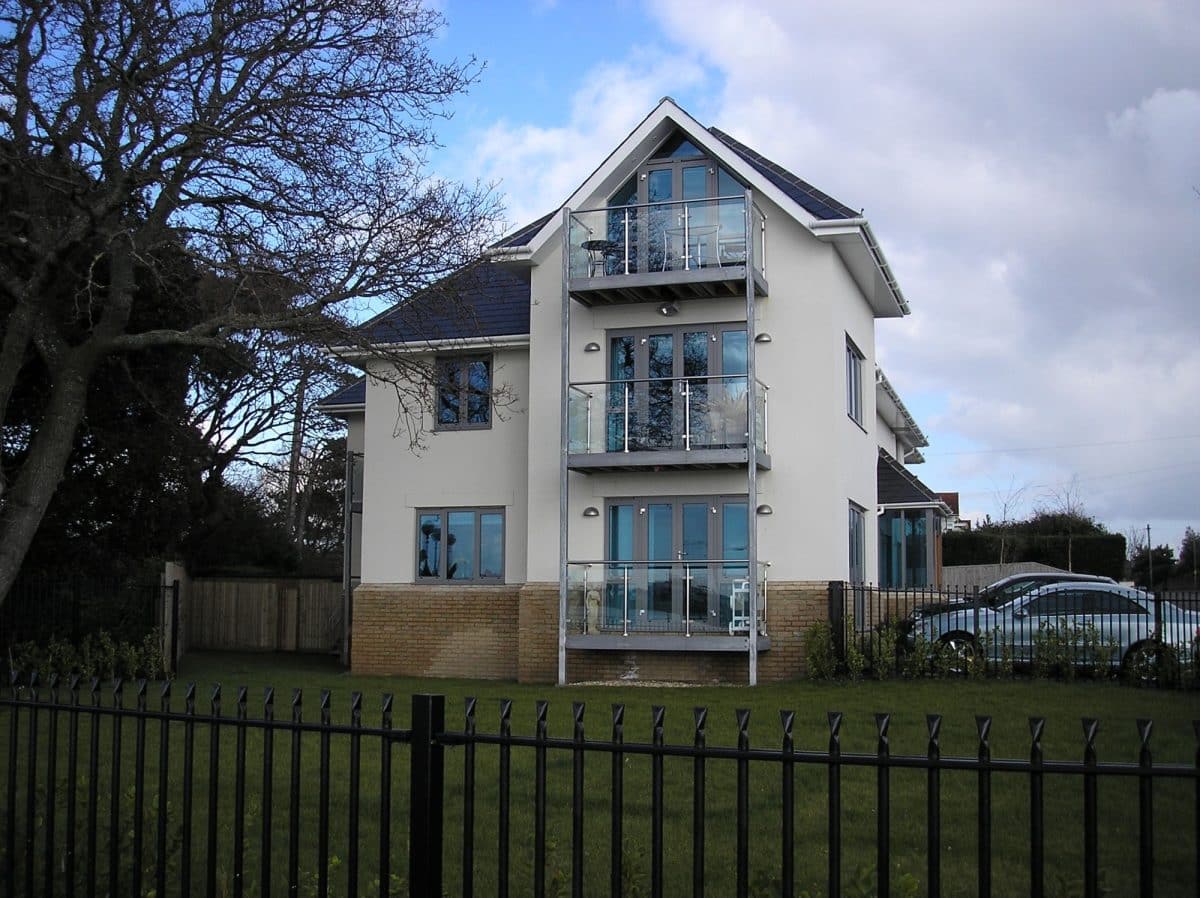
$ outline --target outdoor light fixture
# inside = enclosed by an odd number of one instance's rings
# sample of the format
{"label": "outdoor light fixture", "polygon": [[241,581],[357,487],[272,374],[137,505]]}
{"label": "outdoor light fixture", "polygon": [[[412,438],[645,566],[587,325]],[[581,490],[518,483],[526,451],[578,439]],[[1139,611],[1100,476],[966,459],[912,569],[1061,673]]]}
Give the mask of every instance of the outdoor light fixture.
{"label": "outdoor light fixture", "polygon": [[594,506],[588,506],[583,511],[583,517],[598,517],[600,513],[598,509]]}
{"label": "outdoor light fixture", "polygon": [[594,352],[598,352],[601,348],[599,343],[593,341],[586,344],[584,348],[584,351],[589,353]]}
{"label": "outdoor light fixture", "polygon": [[772,338],[770,334],[765,332],[761,332],[756,335],[754,339],[755,343],[763,344],[772,342]]}
{"label": "outdoor light fixture", "polygon": [[773,514],[773,507],[765,503],[757,506],[756,511],[757,515],[769,515]]}
{"label": "outdoor light fixture", "polygon": [[673,299],[658,306],[658,312],[665,317],[673,316],[678,313],[679,309],[678,304]]}

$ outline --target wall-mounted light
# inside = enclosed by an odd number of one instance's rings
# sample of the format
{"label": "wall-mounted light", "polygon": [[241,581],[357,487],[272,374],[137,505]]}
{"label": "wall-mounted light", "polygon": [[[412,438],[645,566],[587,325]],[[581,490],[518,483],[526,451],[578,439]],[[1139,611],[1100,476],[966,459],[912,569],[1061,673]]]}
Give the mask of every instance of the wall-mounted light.
{"label": "wall-mounted light", "polygon": [[764,504],[757,505],[756,512],[759,515],[769,515],[773,514],[773,508],[768,504]]}
{"label": "wall-mounted light", "polygon": [[673,316],[678,313],[679,309],[677,302],[673,300],[670,300],[659,305],[657,311],[662,315],[666,317]]}
{"label": "wall-mounted light", "polygon": [[772,338],[770,334],[765,332],[761,332],[756,335],[754,339],[754,343],[763,344],[772,342]]}
{"label": "wall-mounted light", "polygon": [[589,353],[593,352],[597,352],[601,350],[601,347],[599,343],[593,341],[586,344],[584,348],[584,351]]}
{"label": "wall-mounted light", "polygon": [[587,506],[583,511],[583,516],[588,518],[593,517],[598,517],[600,513],[597,507],[593,506]]}

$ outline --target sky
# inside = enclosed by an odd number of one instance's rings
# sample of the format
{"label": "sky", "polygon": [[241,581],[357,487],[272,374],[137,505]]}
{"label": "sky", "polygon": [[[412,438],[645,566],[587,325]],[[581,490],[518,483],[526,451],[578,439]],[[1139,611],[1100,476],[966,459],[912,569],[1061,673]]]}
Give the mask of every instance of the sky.
{"label": "sky", "polygon": [[877,359],[931,443],[913,472],[935,491],[958,491],[964,519],[1014,519],[1070,501],[1117,533],[1150,525],[1153,543],[1179,546],[1186,525],[1200,529],[1200,3],[1147,0],[855,2],[756,2],[703,5],[687,0],[484,2],[439,0],[448,25],[432,50],[441,58],[474,56],[485,64],[479,81],[437,129],[444,148],[430,158],[436,172],[456,179],[496,183],[513,227],[556,209],[663,96],[670,96],[705,125],[716,125],[849,206],[864,210],[912,309],[910,317],[877,322]]}

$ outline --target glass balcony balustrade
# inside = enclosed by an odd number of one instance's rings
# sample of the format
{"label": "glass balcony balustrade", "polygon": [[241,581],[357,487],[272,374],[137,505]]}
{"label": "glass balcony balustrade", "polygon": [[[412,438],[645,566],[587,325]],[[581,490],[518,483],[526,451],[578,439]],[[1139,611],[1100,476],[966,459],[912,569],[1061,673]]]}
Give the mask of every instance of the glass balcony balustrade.
{"label": "glass balcony balustrade", "polygon": [[572,211],[568,237],[569,273],[571,280],[670,272],[712,271],[745,266],[750,255],[755,272],[765,276],[765,215],[752,203],[747,211],[746,195],[718,197]]}
{"label": "glass balcony balustrade", "polygon": [[753,630],[764,637],[767,633],[767,562],[758,562],[757,626],[751,627],[749,564],[745,559],[700,559],[669,561],[612,561],[568,562],[567,631],[572,636],[627,636],[641,634],[673,634],[687,636],[748,636]]}
{"label": "glass balcony balustrade", "polygon": [[[745,449],[748,445],[747,410],[750,399],[745,375],[707,376],[570,383],[568,398],[569,454],[580,454]],[[756,419],[756,447],[761,454],[768,452],[767,386],[758,381],[754,398]]]}

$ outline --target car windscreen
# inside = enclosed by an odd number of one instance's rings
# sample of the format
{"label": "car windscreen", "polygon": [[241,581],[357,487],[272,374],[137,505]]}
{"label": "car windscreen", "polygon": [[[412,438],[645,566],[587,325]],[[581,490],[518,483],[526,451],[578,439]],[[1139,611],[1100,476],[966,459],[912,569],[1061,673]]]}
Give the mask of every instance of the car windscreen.
{"label": "car windscreen", "polygon": [[1044,584],[1036,580],[1018,580],[991,591],[986,590],[980,595],[990,607],[996,608],[1021,596]]}

